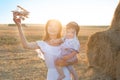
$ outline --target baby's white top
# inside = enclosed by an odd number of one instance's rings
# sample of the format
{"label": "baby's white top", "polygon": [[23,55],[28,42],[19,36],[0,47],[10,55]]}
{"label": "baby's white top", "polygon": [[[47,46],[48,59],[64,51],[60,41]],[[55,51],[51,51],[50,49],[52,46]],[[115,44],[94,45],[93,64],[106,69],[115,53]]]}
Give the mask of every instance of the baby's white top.
{"label": "baby's white top", "polygon": [[63,42],[61,45],[61,48],[69,48],[74,50],[78,52],[80,51],[80,44],[78,38],[77,39],[76,34],[73,38],[69,39],[65,38],[64,36],[63,40],[62,38]]}

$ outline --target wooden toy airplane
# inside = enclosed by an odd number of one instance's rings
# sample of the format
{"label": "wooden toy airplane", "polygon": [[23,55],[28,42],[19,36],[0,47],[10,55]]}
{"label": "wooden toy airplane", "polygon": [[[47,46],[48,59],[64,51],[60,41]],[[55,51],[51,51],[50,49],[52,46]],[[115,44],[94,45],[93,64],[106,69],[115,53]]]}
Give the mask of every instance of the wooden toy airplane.
{"label": "wooden toy airplane", "polygon": [[28,18],[29,12],[25,9],[22,7],[18,5],[17,6],[17,10],[11,11],[17,14],[17,16],[23,20],[26,18]]}

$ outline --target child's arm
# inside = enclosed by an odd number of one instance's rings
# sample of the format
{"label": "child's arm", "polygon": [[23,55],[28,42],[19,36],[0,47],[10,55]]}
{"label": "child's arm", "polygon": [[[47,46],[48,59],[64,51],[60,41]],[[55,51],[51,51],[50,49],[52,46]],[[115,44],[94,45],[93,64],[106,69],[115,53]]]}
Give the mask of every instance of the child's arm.
{"label": "child's arm", "polygon": [[50,40],[50,44],[57,45],[59,45],[64,42],[63,41],[62,39],[52,39],[54,40]]}
{"label": "child's arm", "polygon": [[26,40],[26,36],[25,38],[22,28],[21,21],[20,17],[19,19],[15,16],[17,16],[16,12],[14,13],[13,11],[13,20],[17,26],[18,27],[19,35],[20,36],[23,47],[29,49],[38,49],[39,48],[36,42],[29,42]]}

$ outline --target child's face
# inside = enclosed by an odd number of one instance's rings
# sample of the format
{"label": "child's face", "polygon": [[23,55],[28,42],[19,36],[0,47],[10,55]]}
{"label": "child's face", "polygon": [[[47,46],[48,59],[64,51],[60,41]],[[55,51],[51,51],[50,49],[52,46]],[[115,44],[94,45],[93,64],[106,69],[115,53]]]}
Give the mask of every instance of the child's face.
{"label": "child's face", "polygon": [[72,39],[74,37],[75,33],[75,29],[69,28],[71,29],[66,29],[66,38],[68,39]]}

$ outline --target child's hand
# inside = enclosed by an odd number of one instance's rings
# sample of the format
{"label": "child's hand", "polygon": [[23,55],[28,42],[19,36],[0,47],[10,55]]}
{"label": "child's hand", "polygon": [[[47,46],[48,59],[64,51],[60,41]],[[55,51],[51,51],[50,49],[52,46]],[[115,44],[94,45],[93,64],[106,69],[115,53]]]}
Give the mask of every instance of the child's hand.
{"label": "child's hand", "polygon": [[62,43],[60,39],[53,39],[49,41],[50,44],[55,45],[60,45]]}
{"label": "child's hand", "polygon": [[54,39],[52,39],[48,42],[50,42],[50,44],[55,44],[56,43]]}

